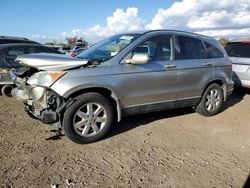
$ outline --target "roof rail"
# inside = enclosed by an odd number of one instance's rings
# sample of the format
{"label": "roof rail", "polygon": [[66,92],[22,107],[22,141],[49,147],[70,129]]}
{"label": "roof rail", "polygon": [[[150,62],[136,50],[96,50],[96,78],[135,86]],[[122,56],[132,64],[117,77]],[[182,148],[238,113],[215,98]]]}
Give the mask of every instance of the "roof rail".
{"label": "roof rail", "polygon": [[158,29],[156,30],[149,30],[144,32],[144,34],[152,32],[163,31],[174,32],[183,33],[196,35],[205,37],[214,38],[209,36],[208,36],[193,32],[179,30],[175,30],[165,29]]}

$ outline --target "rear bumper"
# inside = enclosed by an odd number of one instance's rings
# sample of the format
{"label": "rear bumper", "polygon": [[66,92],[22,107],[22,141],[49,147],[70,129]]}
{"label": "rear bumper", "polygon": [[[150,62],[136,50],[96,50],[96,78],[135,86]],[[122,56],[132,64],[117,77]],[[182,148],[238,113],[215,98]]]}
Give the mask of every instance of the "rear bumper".
{"label": "rear bumper", "polygon": [[227,84],[226,91],[226,98],[232,94],[234,89],[234,83],[232,80],[231,82]]}
{"label": "rear bumper", "polygon": [[236,86],[248,88],[250,88],[250,73],[249,71],[245,72],[241,72],[235,71],[233,73],[233,78],[232,78]]}
{"label": "rear bumper", "polygon": [[250,80],[244,80],[237,78],[233,78],[233,80],[236,86],[248,88],[250,88]]}

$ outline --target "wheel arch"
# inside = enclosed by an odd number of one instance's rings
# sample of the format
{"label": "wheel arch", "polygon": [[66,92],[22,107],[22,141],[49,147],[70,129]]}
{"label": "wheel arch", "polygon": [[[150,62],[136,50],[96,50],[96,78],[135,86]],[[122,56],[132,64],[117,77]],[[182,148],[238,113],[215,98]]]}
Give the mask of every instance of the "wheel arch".
{"label": "wheel arch", "polygon": [[227,92],[226,85],[226,81],[224,79],[220,78],[216,78],[214,79],[209,81],[203,89],[201,97],[202,95],[203,97],[203,95],[206,90],[211,84],[215,83],[222,87],[223,95],[223,100],[226,100]]}
{"label": "wheel arch", "polygon": [[107,99],[111,101],[112,105],[115,110],[116,114],[115,115],[118,122],[120,122],[122,118],[121,108],[120,101],[119,97],[117,95],[114,91],[109,88],[103,87],[90,87],[86,88],[81,88],[71,93],[66,96],[63,97],[67,99],[72,99],[84,93],[93,92],[99,93],[100,94],[107,98]]}

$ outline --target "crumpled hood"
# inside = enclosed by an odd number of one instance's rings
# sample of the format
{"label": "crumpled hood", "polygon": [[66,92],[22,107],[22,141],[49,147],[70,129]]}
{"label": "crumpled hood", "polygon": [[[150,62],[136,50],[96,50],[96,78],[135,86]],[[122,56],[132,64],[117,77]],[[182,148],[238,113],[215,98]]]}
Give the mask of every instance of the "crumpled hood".
{"label": "crumpled hood", "polygon": [[16,58],[16,61],[25,66],[35,68],[39,70],[54,71],[66,70],[84,65],[88,64],[88,60],[79,59],[69,56],[62,54],[41,53],[40,53],[36,54],[31,54],[21,55]]}

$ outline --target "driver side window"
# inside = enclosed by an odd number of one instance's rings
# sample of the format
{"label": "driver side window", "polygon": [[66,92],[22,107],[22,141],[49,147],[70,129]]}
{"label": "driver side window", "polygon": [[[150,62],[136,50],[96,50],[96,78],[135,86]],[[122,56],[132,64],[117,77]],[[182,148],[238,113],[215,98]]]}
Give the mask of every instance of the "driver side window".
{"label": "driver side window", "polygon": [[152,61],[168,61],[173,60],[173,41],[172,36],[158,36],[149,39],[144,42],[137,47],[136,48],[132,53],[132,55],[139,54],[147,54],[149,57],[151,62]]}

